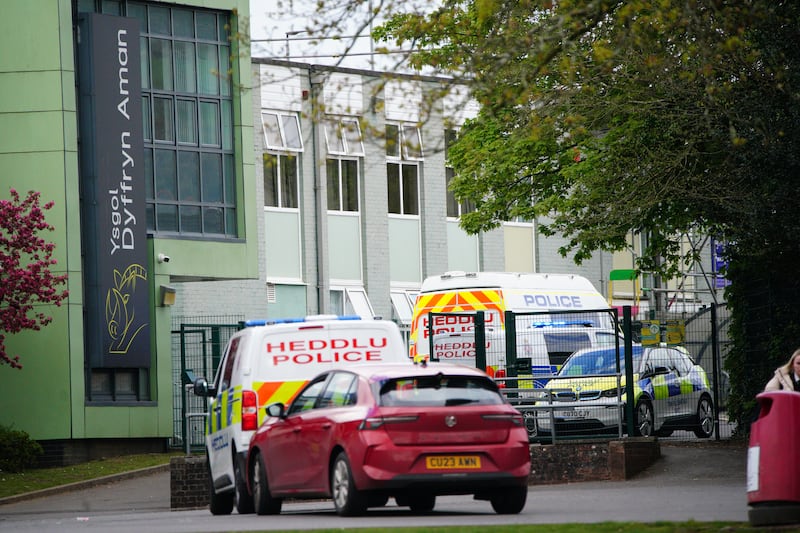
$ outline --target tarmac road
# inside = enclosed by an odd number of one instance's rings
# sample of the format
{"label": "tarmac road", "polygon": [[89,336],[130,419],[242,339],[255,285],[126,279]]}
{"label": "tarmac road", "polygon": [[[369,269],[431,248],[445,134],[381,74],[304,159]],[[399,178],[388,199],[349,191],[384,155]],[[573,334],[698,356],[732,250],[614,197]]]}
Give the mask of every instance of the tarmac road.
{"label": "tarmac road", "polygon": [[112,531],[119,533],[128,531],[171,532],[286,530],[369,527],[406,527],[417,526],[582,523],[595,523],[607,521],[747,521],[746,468],[746,445],[712,441],[701,444],[661,443],[662,457],[648,469],[627,481],[592,482],[531,486],[526,509],[520,515],[494,515],[488,502],[476,502],[470,497],[443,497],[438,499],[435,511],[428,515],[415,515],[391,505],[354,519],[337,518],[330,502],[285,503],[282,515],[267,519],[253,515],[221,517],[213,517],[207,510],[171,511],[169,502],[170,480],[168,471],[154,472],[89,488],[75,487],[67,492],[37,497],[0,505],[0,531]]}

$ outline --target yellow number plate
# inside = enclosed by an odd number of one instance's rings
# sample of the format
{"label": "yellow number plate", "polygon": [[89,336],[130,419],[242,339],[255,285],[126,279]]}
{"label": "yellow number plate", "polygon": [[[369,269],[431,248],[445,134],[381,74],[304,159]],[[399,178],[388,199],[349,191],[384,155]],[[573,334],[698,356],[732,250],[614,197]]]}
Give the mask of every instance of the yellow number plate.
{"label": "yellow number plate", "polygon": [[428,456],[426,459],[426,469],[480,469],[481,465],[480,456]]}

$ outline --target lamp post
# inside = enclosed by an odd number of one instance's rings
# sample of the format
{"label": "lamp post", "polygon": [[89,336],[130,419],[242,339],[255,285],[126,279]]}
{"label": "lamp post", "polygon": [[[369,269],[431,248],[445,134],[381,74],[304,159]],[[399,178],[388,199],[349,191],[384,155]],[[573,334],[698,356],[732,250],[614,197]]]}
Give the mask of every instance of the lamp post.
{"label": "lamp post", "polygon": [[286,59],[289,60],[290,58],[290,36],[294,36],[300,34],[309,32],[306,30],[295,30],[291,31],[285,32],[286,44]]}

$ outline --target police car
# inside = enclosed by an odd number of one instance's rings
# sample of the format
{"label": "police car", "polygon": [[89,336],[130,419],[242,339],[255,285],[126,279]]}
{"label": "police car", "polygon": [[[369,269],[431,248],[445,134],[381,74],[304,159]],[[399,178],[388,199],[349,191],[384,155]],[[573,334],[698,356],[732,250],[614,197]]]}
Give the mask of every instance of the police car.
{"label": "police car", "polygon": [[[625,432],[626,371],[624,356],[619,356],[619,375],[617,375],[617,350],[613,348],[591,348],[577,351],[567,359],[555,378],[548,381],[538,393],[536,419],[538,436],[551,435],[554,423],[556,436],[617,433],[620,421]],[[713,434],[714,414],[711,391],[708,378],[703,368],[695,364],[686,349],[679,347],[633,345],[632,350],[634,405],[634,433],[639,436],[668,436],[675,430],[691,430],[700,438],[708,438]]]}
{"label": "police car", "polygon": [[254,502],[247,489],[246,462],[250,439],[265,417],[264,406],[277,402],[288,404],[308,381],[321,372],[358,363],[382,363],[391,362],[412,364],[398,327],[394,322],[379,320],[363,320],[358,317],[339,317],[332,315],[316,315],[303,318],[266,321],[258,320],[245,322],[245,327],[230,338],[212,385],[204,378],[195,379],[193,390],[196,395],[208,398],[208,414],[205,435],[210,491],[210,511],[214,514],[230,514],[235,506],[240,514],[254,512]]}

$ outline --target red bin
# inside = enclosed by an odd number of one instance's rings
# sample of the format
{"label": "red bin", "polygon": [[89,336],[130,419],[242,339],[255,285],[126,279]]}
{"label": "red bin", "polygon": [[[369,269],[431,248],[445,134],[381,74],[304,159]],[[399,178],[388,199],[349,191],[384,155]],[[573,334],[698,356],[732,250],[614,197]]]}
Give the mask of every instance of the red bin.
{"label": "red bin", "polygon": [[800,393],[788,391],[772,391],[758,394],[756,398],[759,406],[759,415],[756,421],[752,423],[747,459],[747,495],[750,508],[748,514],[750,523],[755,526],[800,523]]}

